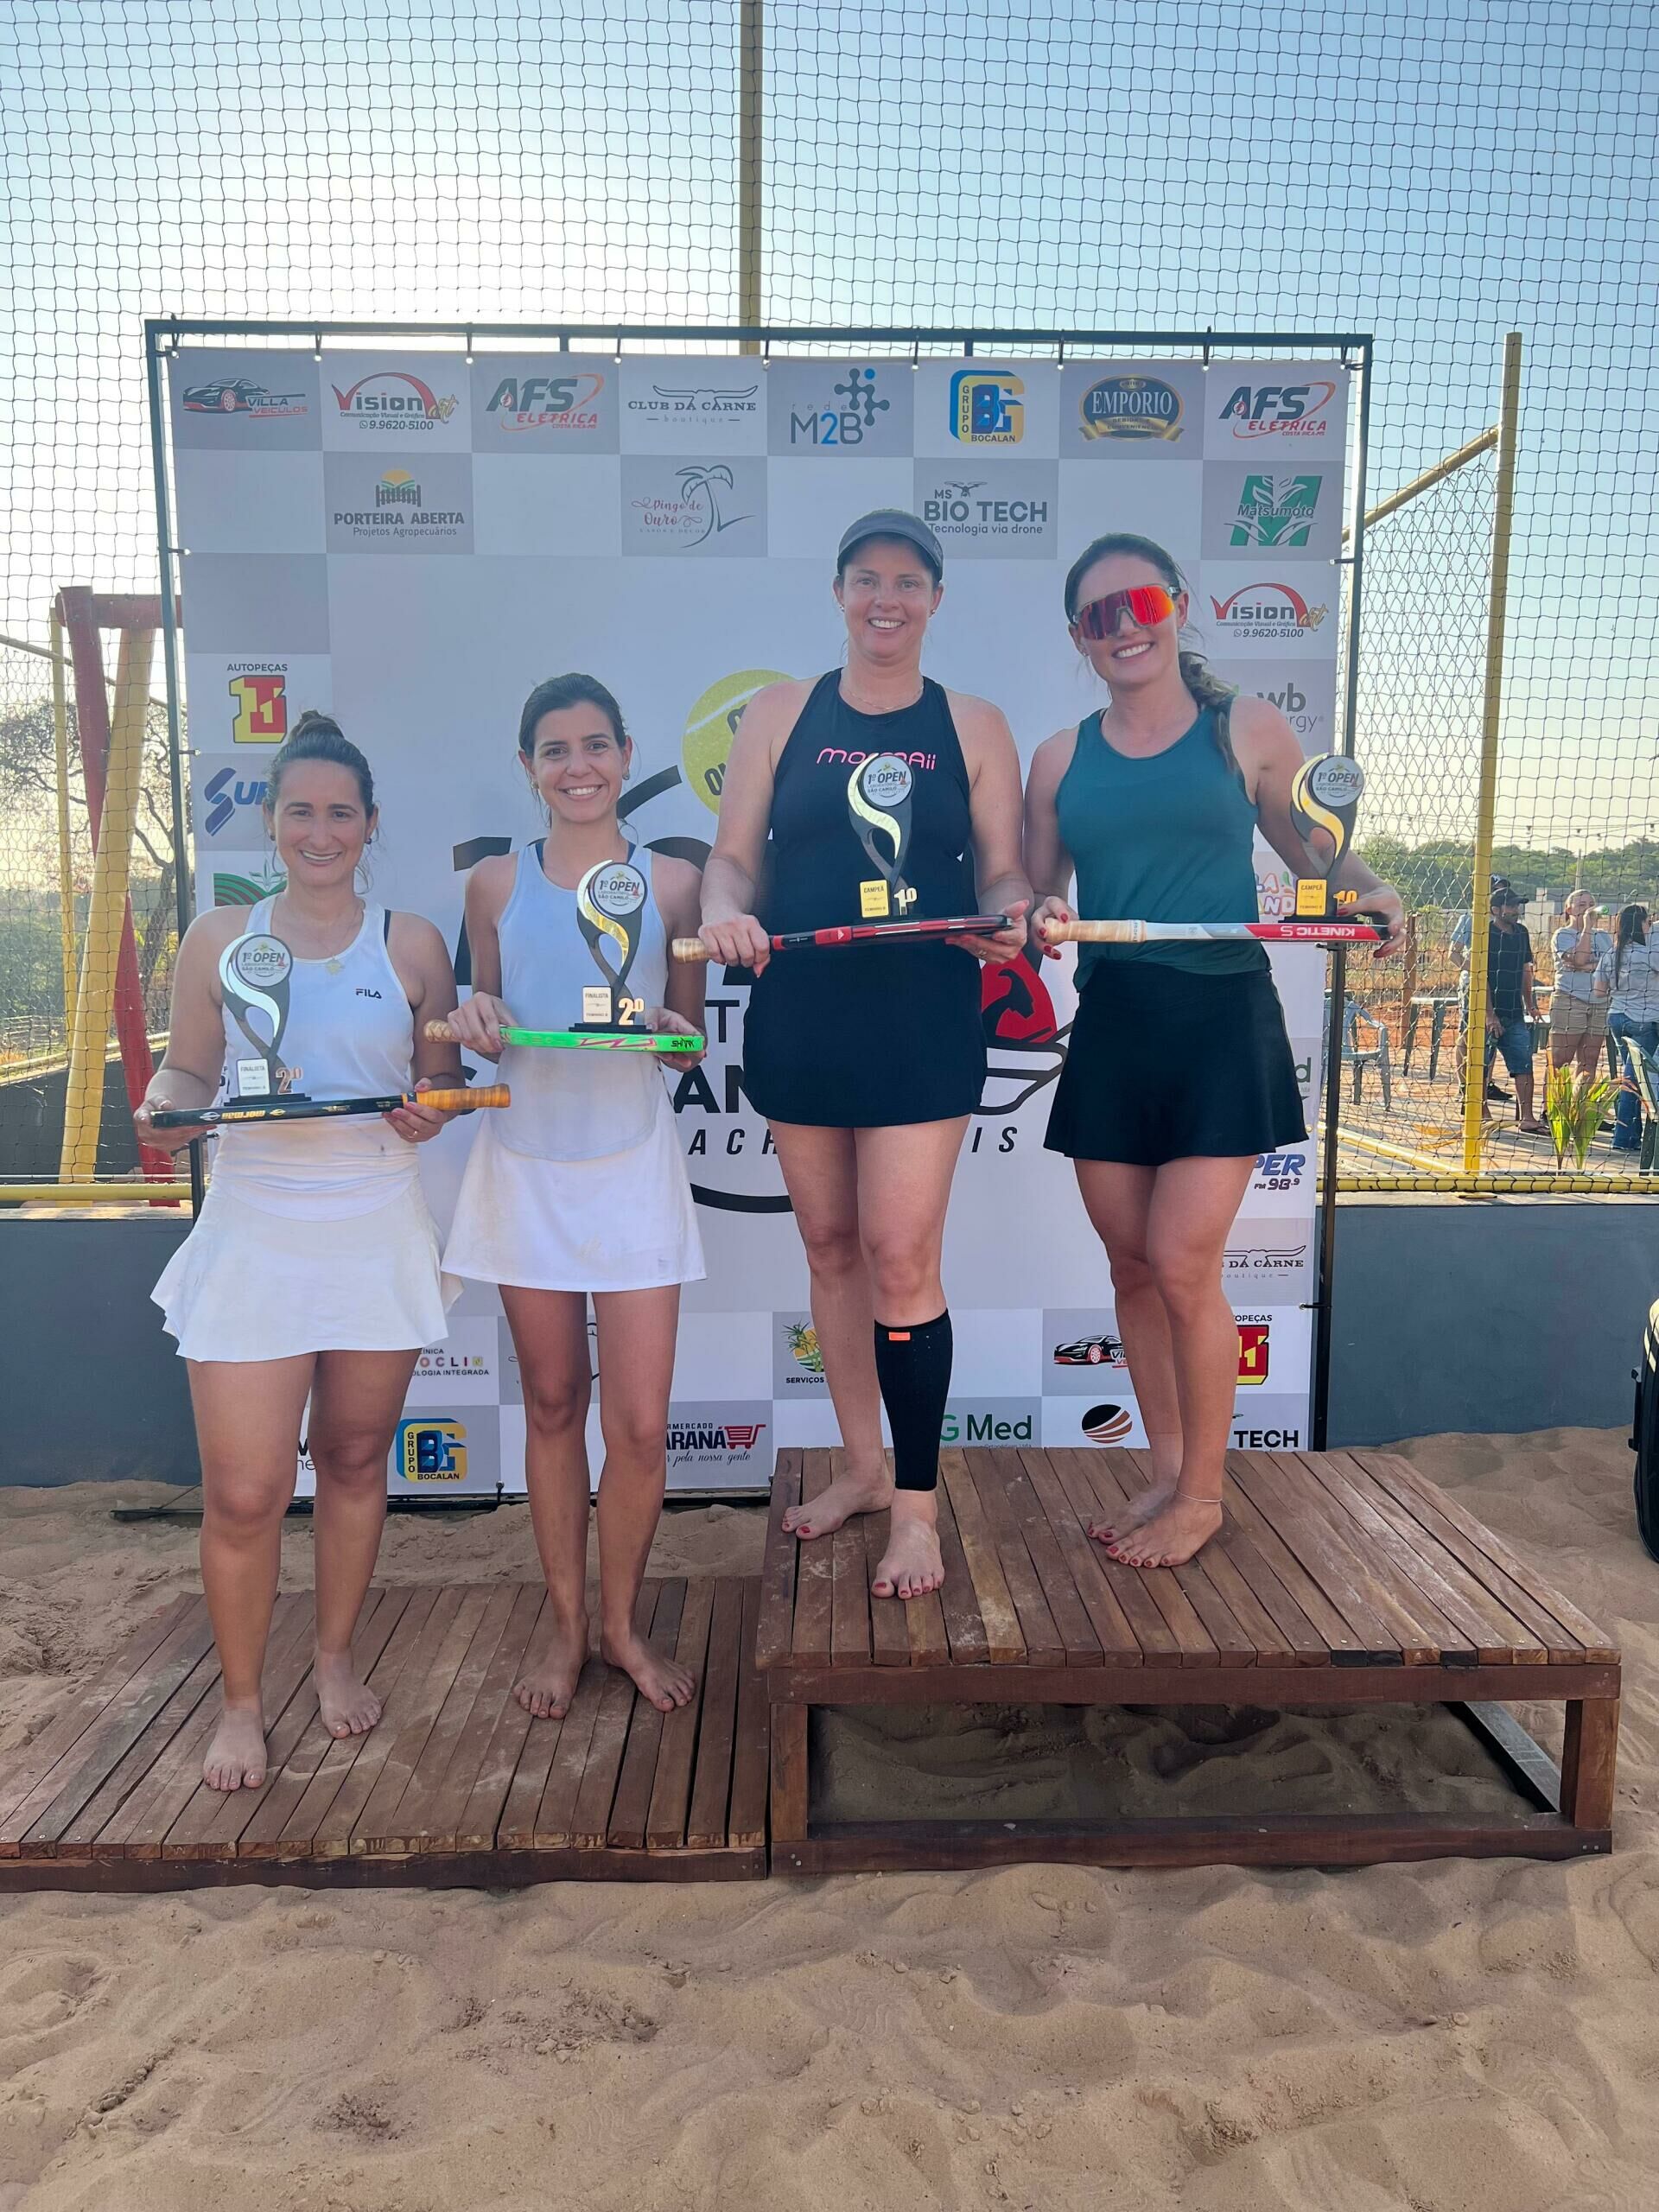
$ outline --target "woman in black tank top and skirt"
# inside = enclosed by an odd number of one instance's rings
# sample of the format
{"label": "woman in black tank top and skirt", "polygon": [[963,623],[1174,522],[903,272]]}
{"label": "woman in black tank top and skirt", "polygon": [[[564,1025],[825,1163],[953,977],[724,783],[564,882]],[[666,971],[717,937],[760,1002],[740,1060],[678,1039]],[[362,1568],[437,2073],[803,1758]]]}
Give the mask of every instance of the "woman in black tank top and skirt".
{"label": "woman in black tank top and skirt", "polygon": [[[1117,1320],[1156,1478],[1137,1503],[1090,1529],[1116,1558],[1137,1566],[1177,1565],[1192,1557],[1220,1526],[1222,1477],[1237,1378],[1238,1333],[1223,1286],[1224,1249],[1257,1157],[1304,1138],[1301,1106],[1281,1009],[1262,944],[1218,940],[1210,944],[1086,947],[1078,969],[1080,1006],[1051,1116],[1047,1145],[1071,1157],[1085,1205],[1109,1255]],[[1067,575],[1065,607],[1075,646],[1111,690],[1108,708],[1047,740],[1033,758],[1027,790],[1025,856],[1044,918],[1224,923],[1256,919],[1253,835],[1257,826],[1299,877],[1319,872],[1292,823],[1291,783],[1303,755],[1286,718],[1266,701],[1236,694],[1179,642],[1189,601],[1169,553],[1145,538],[1117,533],[1095,541]],[[1404,929],[1399,897],[1350,853],[1332,874],[1389,921],[1391,945]],[[1076,874],[1078,908],[1065,895]]]}
{"label": "woman in black tank top and skirt", "polygon": [[[1005,717],[986,701],[948,692],[919,673],[923,636],[941,597],[942,554],[933,533],[912,515],[882,510],[851,525],[840,546],[835,588],[849,630],[846,666],[811,682],[775,683],[754,696],[738,729],[723,783],[718,839],[704,876],[702,938],[715,957],[755,971],[743,1043],[746,1089],[768,1122],[809,1258],[814,1320],[846,1452],[846,1470],[822,1495],[791,1510],[785,1523],[803,1539],[828,1535],[852,1513],[892,1509],[891,1539],[871,1584],[875,1596],[919,1597],[943,1581],[935,1510],[938,1446],[950,1380],[951,1334],[939,1273],[944,1222],[956,1160],[986,1073],[978,961],[1002,963],[1023,950],[1028,890],[1019,867],[1019,766]],[[772,963],[770,935],[899,916],[887,898],[892,877],[903,881],[906,919],[1002,912],[1011,926],[994,937],[794,950]],[[849,790],[864,763],[895,760],[908,772],[909,840],[900,868],[880,830],[863,833]],[[884,1403],[893,1441],[893,1475],[887,1471],[880,1425]]]}

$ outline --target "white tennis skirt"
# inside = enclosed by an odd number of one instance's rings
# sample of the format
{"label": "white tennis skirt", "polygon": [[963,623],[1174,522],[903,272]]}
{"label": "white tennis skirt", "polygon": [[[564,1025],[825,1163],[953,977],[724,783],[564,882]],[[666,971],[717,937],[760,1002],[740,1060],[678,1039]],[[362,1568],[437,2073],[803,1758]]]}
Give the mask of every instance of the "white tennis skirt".
{"label": "white tennis skirt", "polygon": [[438,1236],[417,1180],[381,1207],[343,1219],[296,1218],[262,1211],[217,1181],[211,1186],[198,1219],[151,1293],[184,1358],[206,1362],[252,1363],[324,1351],[403,1351],[435,1344],[448,1336],[447,1309],[462,1286],[441,1277]]}
{"label": "white tennis skirt", "polygon": [[703,1279],[705,1268],[695,1209],[674,1121],[664,1097],[650,1136],[626,1152],[566,1162],[515,1152],[503,1143],[492,1122],[485,1118],[471,1148],[442,1261],[447,1274],[511,1287],[600,1293],[658,1287]]}

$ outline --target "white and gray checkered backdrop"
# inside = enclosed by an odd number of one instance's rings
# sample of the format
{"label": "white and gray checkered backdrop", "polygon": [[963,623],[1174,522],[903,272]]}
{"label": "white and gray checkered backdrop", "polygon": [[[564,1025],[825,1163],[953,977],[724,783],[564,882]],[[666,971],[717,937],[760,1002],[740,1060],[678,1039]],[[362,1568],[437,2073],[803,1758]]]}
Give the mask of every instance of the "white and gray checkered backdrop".
{"label": "white and gray checkered backdrop", "polygon": [[[537,681],[581,668],[615,690],[637,743],[630,820],[640,840],[701,855],[712,837],[724,753],[741,704],[763,683],[836,665],[845,642],[830,586],[839,533],[860,512],[889,505],[923,513],[945,548],[946,594],[928,639],[928,672],[1004,708],[1023,757],[1101,701],[1064,627],[1060,581],[1079,550],[1104,530],[1138,530],[1169,547],[1192,582],[1193,633],[1222,674],[1283,707],[1310,753],[1333,747],[1349,372],[1338,361],[929,358],[561,353],[529,346],[512,353],[183,349],[169,360],[173,488],[181,572],[198,903],[251,902],[276,880],[259,814],[264,759],[304,708],[328,707],[372,762],[383,810],[372,896],[429,915],[456,942],[467,867],[540,833],[515,753],[519,707]],[[1069,958],[987,982],[991,1073],[957,1173],[944,1253],[957,1353],[948,1440],[1052,1445],[1144,1440],[1115,1332],[1109,1273],[1065,1161],[1041,1147],[1074,1002]],[[834,1416],[810,1331],[806,1269],[766,1131],[741,1084],[744,996],[711,974],[707,1062],[670,1080],[708,1253],[709,1277],[684,1294],[670,1435],[670,1484],[685,1489],[764,1486],[778,1446],[834,1443]],[[1236,1432],[1241,1445],[1306,1442],[1317,1272],[1313,1147],[1260,1160],[1226,1262],[1242,1340]],[[417,1371],[388,1477],[396,1495],[523,1487],[524,1420],[517,1366],[495,1294],[473,1287]],[[1313,1128],[1320,1076],[1325,956],[1297,947],[1274,957]],[[422,1154],[435,1210],[445,1218],[468,1141],[460,1126]],[[1285,872],[1258,850],[1262,912],[1287,911]]]}

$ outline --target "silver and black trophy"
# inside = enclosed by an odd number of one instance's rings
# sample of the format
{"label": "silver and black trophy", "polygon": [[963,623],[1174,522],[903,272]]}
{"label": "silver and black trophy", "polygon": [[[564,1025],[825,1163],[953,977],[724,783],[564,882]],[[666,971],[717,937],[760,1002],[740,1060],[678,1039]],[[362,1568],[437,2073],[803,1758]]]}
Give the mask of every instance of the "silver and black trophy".
{"label": "silver and black trophy", "polygon": [[629,861],[606,861],[588,871],[580,880],[575,893],[579,926],[604,982],[583,988],[581,1020],[572,1026],[578,1031],[630,1033],[645,1029],[645,1001],[626,991],[626,981],[639,946],[649,888],[643,873]]}
{"label": "silver and black trophy", "polygon": [[223,999],[253,1052],[248,1055],[238,1054],[233,1064],[233,1085],[227,1102],[304,1097],[295,1087],[303,1071],[288,1067],[280,1058],[280,1047],[288,1017],[292,957],[288,946],[272,934],[244,934],[226,947],[218,964]]}
{"label": "silver and black trophy", "polygon": [[[914,779],[910,765],[894,753],[868,756],[853,769],[848,785],[849,814],[867,857],[880,874],[860,883],[861,921],[906,918],[918,894],[906,882],[902,871],[911,837],[911,802]],[[878,848],[878,836],[892,847],[890,861]]]}
{"label": "silver and black trophy", "polygon": [[[1352,843],[1357,808],[1364,787],[1363,772],[1352,759],[1327,753],[1305,760],[1292,779],[1291,817],[1302,842],[1318,860],[1325,857],[1325,846],[1331,848],[1321,875],[1297,879],[1294,919],[1314,921],[1353,918],[1351,912],[1344,912],[1340,894],[1333,895],[1329,879]],[[1354,901],[1350,894],[1344,904],[1351,909]]]}

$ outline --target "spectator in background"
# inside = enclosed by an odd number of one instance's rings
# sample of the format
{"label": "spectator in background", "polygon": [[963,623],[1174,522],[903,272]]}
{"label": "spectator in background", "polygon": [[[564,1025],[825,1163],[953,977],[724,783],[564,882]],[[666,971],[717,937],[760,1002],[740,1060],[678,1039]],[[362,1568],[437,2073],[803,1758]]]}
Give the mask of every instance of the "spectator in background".
{"label": "spectator in background", "polygon": [[1600,917],[1591,893],[1577,890],[1567,899],[1562,925],[1553,935],[1556,981],[1549,1010],[1548,1068],[1575,1066],[1588,1078],[1596,1076],[1607,1027],[1607,1001],[1594,995],[1595,974],[1600,961],[1614,949],[1611,933],[1597,925]]}
{"label": "spectator in background", "polygon": [[[1455,1070],[1459,1092],[1465,1080],[1467,1001],[1472,938],[1472,909],[1463,910],[1454,925],[1448,943],[1458,975],[1460,1005],[1459,1033],[1455,1053]],[[1484,1097],[1489,1101],[1510,1103],[1512,1096],[1491,1080],[1491,1054],[1489,1048]],[[1497,876],[1492,880],[1489,904],[1495,903],[1499,893],[1511,888],[1508,879]]]}
{"label": "spectator in background", "polygon": [[1520,919],[1522,897],[1506,881],[1495,882],[1491,893],[1486,994],[1485,1058],[1489,1076],[1495,1053],[1501,1052],[1515,1084],[1519,1129],[1525,1134],[1541,1134],[1544,1127],[1534,1112],[1534,1024],[1537,1020],[1533,950],[1529,931]]}
{"label": "spectator in background", "polygon": [[[1637,1048],[1649,1054],[1659,1049],[1659,979],[1648,936],[1648,910],[1634,902],[1623,907],[1618,915],[1612,946],[1598,964],[1593,983],[1594,996],[1608,1004],[1607,1033],[1622,1042],[1627,1054]],[[1612,1149],[1624,1153],[1640,1152],[1643,1104],[1627,1073],[1626,1081],[1617,1096]]]}

